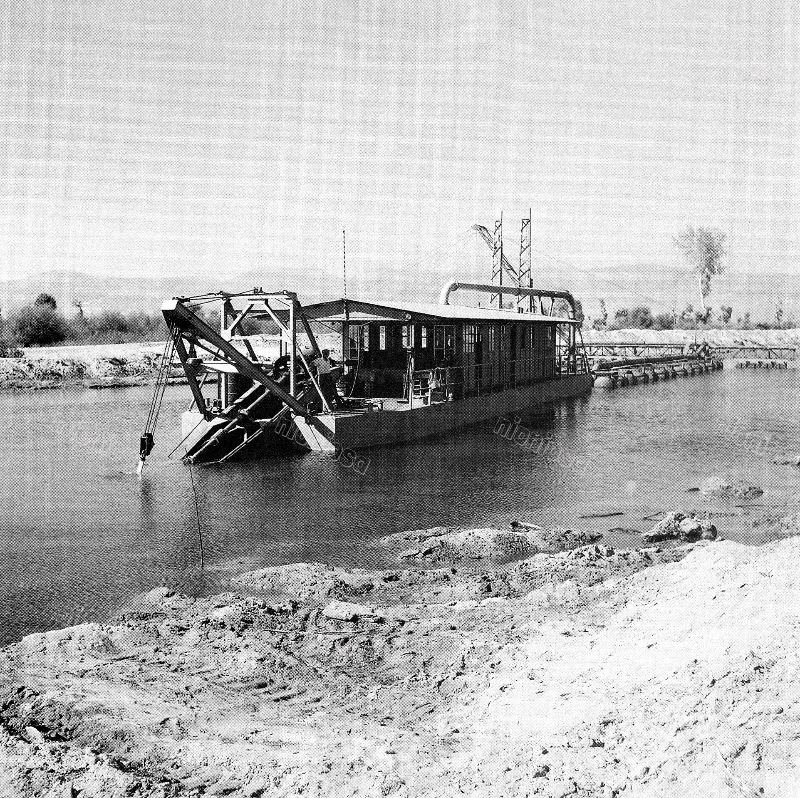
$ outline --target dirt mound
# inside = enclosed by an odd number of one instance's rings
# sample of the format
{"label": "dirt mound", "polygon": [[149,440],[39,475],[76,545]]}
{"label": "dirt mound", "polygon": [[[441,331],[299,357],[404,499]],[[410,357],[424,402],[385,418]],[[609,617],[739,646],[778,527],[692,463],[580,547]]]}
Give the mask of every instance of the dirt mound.
{"label": "dirt mound", "polygon": [[770,535],[779,538],[800,536],[800,512],[796,512],[777,518],[765,519],[765,522],[769,529]]}
{"label": "dirt mound", "polygon": [[[727,542],[624,552],[596,544],[481,570],[417,569],[355,574],[351,592],[373,585],[363,598],[331,597],[349,573],[316,564],[264,570],[244,581],[294,593],[294,599],[237,594],[192,599],[160,588],[137,599],[113,624],[90,624],[28,637],[0,652],[0,794],[22,798],[63,795],[69,785],[84,798],[114,796],[368,796],[626,796],[793,794],[800,767],[800,635],[800,539],[792,538],[757,549]],[[303,572],[317,588],[301,590]]]}
{"label": "dirt mound", "polygon": [[754,485],[744,478],[733,476],[715,476],[707,479],[701,486],[701,493],[705,497],[728,499],[752,499],[763,495],[763,488]]}
{"label": "dirt mound", "polygon": [[709,519],[692,516],[686,516],[682,513],[673,511],[657,522],[649,531],[641,533],[643,541],[650,543],[672,540],[695,541],[700,539],[713,540],[717,537],[717,528]]}
{"label": "dirt mound", "polygon": [[473,561],[500,563],[509,562],[544,552],[549,553],[571,549],[597,541],[603,536],[597,532],[575,532],[567,528],[549,529],[513,521],[510,530],[491,528],[467,529],[454,529],[443,527],[399,533],[382,538],[381,543],[390,548],[405,547],[396,555],[400,561],[442,564],[446,563],[455,564]]}

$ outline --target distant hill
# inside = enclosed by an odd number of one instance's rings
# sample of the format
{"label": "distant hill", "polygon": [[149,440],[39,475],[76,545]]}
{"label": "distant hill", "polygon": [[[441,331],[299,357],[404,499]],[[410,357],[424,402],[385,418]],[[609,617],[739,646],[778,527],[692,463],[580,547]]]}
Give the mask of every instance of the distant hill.
{"label": "distant hill", "polygon": [[[85,312],[89,314],[108,309],[120,310],[124,312],[139,310],[151,312],[158,310],[164,300],[174,296],[188,296],[221,289],[235,291],[256,287],[271,288],[290,288],[283,279],[255,273],[236,275],[226,279],[213,276],[188,274],[151,277],[94,275],[61,271],[50,271],[0,282],[0,305],[5,313],[32,302],[42,292],[51,293],[56,299],[59,307],[69,314],[73,311],[73,301],[81,301]],[[306,302],[321,299],[321,295],[310,298],[307,291],[302,294]]]}
{"label": "distant hill", "polygon": [[[52,271],[0,281],[0,308],[4,314],[32,302],[40,292],[51,293],[67,314],[71,314],[73,300],[82,301],[85,312],[90,314],[106,309],[155,312],[165,299],[219,290],[241,291],[257,286],[269,290],[294,289],[305,304],[342,295],[342,278],[331,268],[313,266],[306,270],[253,270],[236,274],[193,274],[149,276],[119,275],[112,276]],[[534,279],[543,287],[567,287],[582,300],[586,314],[593,317],[599,312],[599,299],[604,299],[611,314],[618,307],[646,305],[658,311],[681,309],[688,303],[698,305],[695,285],[687,275],[660,268],[657,264],[591,273],[584,270],[547,269],[541,264],[534,264]],[[356,272],[348,276],[348,296],[376,300],[390,295],[395,300],[435,301],[442,284],[452,278],[477,281],[486,281],[485,262],[465,258],[459,262],[434,261],[405,263],[383,271],[380,280]],[[750,310],[753,321],[774,319],[778,299],[782,296],[785,317],[800,320],[800,282],[794,274],[729,272],[715,280],[709,303],[717,310],[722,303],[734,306],[733,320]]]}

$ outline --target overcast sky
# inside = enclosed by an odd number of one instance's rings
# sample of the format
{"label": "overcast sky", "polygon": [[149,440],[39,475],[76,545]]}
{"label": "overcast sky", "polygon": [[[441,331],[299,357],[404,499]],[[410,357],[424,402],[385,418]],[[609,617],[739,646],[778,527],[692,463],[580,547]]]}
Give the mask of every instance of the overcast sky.
{"label": "overcast sky", "polygon": [[558,282],[571,282],[566,267],[609,280],[620,266],[653,282],[656,266],[669,284],[680,266],[670,240],[686,223],[714,225],[728,233],[729,269],[739,276],[755,269],[798,274],[798,184],[800,180],[797,10],[791,1],[558,2],[325,2],[260,3],[3,0],[0,88],[3,145],[0,268],[8,276],[56,268],[101,273],[219,273],[221,281],[241,270],[308,271],[316,284],[341,282],[341,228],[347,228],[351,290],[416,281],[428,292],[424,274],[460,270],[473,222],[489,225],[502,208],[508,249],[518,252],[519,217],[531,207],[537,267]]}

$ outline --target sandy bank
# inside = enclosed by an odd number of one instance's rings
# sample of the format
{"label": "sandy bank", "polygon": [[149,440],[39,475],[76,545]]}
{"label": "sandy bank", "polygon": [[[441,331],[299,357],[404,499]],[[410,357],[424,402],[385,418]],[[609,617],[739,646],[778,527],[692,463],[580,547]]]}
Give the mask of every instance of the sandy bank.
{"label": "sandy bank", "polygon": [[26,348],[22,358],[0,358],[0,389],[39,389],[79,385],[91,387],[107,387],[145,384],[154,378],[160,365],[164,343],[151,343],[133,344]]}
{"label": "sandy bank", "polygon": [[160,589],[138,598],[113,624],[90,624],[28,637],[0,652],[0,795],[7,796],[97,796],[457,796],[759,795],[794,795],[800,761],[800,539],[791,538],[756,549],[729,542],[701,542],[676,548],[615,551],[599,543],[497,564],[483,530],[474,542],[478,566],[464,569],[444,556],[435,568],[400,567],[385,571],[347,571],[313,563],[258,570],[237,578],[232,593],[196,600]]}
{"label": "sandy bank", "polygon": [[755,346],[796,347],[800,346],[800,329],[772,330],[745,330],[723,329],[693,330],[655,330],[627,329],[598,331],[584,328],[583,333],[584,342],[589,343],[620,342],[669,343],[689,343],[706,341],[713,346]]}

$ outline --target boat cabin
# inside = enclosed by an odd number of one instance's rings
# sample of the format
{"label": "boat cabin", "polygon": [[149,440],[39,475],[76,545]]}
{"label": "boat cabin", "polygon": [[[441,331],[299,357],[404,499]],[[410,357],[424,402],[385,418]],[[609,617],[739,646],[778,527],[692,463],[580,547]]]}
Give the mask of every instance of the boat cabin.
{"label": "boat cabin", "polygon": [[[235,294],[223,292],[167,300],[161,308],[170,331],[149,416],[155,419],[175,353],[193,394],[193,404],[182,416],[184,456],[192,462],[224,462],[269,440],[278,449],[285,440],[315,451],[351,450],[417,439],[517,410],[591,390],[592,381],[575,314],[575,301],[569,292],[457,282],[444,285],[438,304],[342,299],[302,306],[292,291],[265,292],[259,288]],[[491,307],[450,304],[451,291],[466,290],[488,294]],[[141,441],[141,462],[153,446],[150,420]],[[338,350],[344,369],[325,359],[325,349]],[[203,393],[209,380],[216,389],[216,397]],[[502,298],[510,293],[514,307],[503,307]],[[211,313],[209,308],[218,309],[218,332]],[[252,324],[269,327],[262,333],[253,331]]]}
{"label": "boat cabin", "polygon": [[[303,312],[309,323],[340,335],[342,357],[348,369],[339,386],[347,395],[367,398],[380,397],[405,401],[411,404],[458,399],[517,387],[588,370],[582,351],[577,346],[579,323],[575,319],[543,312],[518,312],[514,309],[485,308],[429,303],[370,302],[348,299],[303,306]],[[559,306],[551,302],[550,312]]]}

